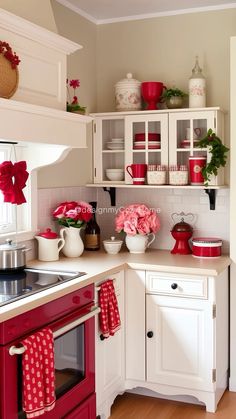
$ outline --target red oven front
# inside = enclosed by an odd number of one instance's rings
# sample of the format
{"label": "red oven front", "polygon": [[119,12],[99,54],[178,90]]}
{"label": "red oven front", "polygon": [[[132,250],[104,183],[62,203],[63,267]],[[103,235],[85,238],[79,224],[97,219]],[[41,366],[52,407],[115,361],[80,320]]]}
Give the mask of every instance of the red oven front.
{"label": "red oven front", "polygon": [[22,409],[22,358],[20,354],[24,349],[20,343],[25,337],[46,326],[51,328],[54,336],[55,354],[56,400],[55,408],[40,417],[47,419],[71,418],[88,419],[96,419],[95,384],[95,366],[94,317],[98,310],[94,305],[93,300],[94,294],[92,285],[58,299],[0,324],[0,362],[1,366],[0,383],[0,419],[25,419],[26,416]]}

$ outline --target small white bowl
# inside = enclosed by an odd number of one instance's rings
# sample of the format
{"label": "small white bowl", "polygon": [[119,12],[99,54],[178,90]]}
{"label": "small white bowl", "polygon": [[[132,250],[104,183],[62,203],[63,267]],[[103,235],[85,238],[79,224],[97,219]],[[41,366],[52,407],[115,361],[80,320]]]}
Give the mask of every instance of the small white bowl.
{"label": "small white bowl", "polygon": [[108,254],[116,254],[120,251],[123,241],[121,240],[116,240],[114,236],[113,235],[110,239],[106,240],[103,241],[103,245],[105,250]]}
{"label": "small white bowl", "polygon": [[114,181],[120,181],[124,180],[124,169],[106,169],[106,175],[109,180]]}

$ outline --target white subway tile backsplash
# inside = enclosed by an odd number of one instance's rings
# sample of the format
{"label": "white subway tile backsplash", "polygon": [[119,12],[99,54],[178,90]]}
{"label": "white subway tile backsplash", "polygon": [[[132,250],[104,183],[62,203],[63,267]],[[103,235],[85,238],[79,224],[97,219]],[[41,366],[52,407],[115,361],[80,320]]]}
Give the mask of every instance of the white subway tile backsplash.
{"label": "white subway tile backsplash", "polygon": [[224,242],[223,250],[227,251],[229,247],[229,189],[217,190],[216,203],[216,207],[215,211],[210,210],[209,203],[209,199],[204,190],[180,189],[160,189],[156,188],[148,189],[133,189],[116,188],[116,207],[111,207],[109,193],[100,188],[72,187],[66,188],[42,189],[38,190],[38,203],[39,224],[38,226],[40,230],[50,227],[54,229],[58,227],[52,217],[52,212],[56,205],[63,201],[80,200],[89,201],[94,200],[98,202],[98,207],[97,220],[101,230],[101,235],[102,239],[107,238],[113,235],[119,237],[123,236],[115,232],[115,217],[117,212],[120,208],[132,203],[143,203],[152,208],[157,209],[161,223],[161,229],[157,234],[154,242],[151,247],[163,249],[172,249],[175,242],[171,235],[170,231],[173,225],[171,214],[175,212],[194,213],[197,217],[194,229],[194,235],[211,236],[217,236],[222,238]]}

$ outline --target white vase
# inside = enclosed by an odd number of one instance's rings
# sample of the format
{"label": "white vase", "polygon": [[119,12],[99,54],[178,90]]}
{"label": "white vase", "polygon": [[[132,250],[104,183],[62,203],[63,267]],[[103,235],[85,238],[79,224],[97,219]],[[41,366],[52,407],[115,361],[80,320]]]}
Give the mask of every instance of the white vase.
{"label": "white vase", "polygon": [[60,234],[63,239],[64,237],[65,243],[62,252],[67,257],[78,257],[83,253],[84,249],[84,245],[80,235],[81,233],[81,228],[69,227],[65,227],[60,230]]}
{"label": "white vase", "polygon": [[130,253],[145,253],[146,249],[148,248],[155,239],[155,237],[154,233],[149,233],[151,234],[143,235],[138,234],[134,235],[131,235],[127,234],[125,239],[126,245]]}

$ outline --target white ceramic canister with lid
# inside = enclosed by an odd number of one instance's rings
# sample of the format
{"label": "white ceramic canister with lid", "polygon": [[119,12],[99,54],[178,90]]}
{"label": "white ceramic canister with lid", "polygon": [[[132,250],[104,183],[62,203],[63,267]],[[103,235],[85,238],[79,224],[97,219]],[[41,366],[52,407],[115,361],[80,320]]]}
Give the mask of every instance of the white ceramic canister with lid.
{"label": "white ceramic canister with lid", "polygon": [[125,78],[116,83],[115,87],[115,91],[116,111],[122,111],[141,110],[141,82],[133,78],[132,74],[128,73]]}

